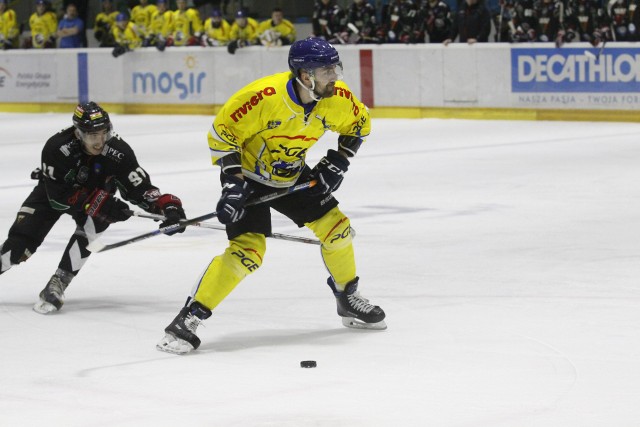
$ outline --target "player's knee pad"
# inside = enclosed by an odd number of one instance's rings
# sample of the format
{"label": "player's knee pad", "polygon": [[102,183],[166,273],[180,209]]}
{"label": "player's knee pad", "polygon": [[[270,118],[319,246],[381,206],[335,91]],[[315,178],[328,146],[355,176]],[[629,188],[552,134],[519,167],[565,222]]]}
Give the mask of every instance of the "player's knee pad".
{"label": "player's knee pad", "polygon": [[225,252],[225,256],[232,264],[238,276],[245,276],[255,271],[261,266],[266,250],[266,239],[263,234],[255,233],[245,233],[232,239],[229,246]]}
{"label": "player's knee pad", "polygon": [[317,220],[306,224],[322,242],[323,249],[328,251],[339,250],[352,244],[352,236],[349,218],[342,213],[337,206]]}
{"label": "player's knee pad", "polygon": [[24,240],[10,237],[0,247],[0,270],[3,272],[9,269],[13,265],[21,263],[25,261],[35,252],[35,248],[29,247],[28,243]]}

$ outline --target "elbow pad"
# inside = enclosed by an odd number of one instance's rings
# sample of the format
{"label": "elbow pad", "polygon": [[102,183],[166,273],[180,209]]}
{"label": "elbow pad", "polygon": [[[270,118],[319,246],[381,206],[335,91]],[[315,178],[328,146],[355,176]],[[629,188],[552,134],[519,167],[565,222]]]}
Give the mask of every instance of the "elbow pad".
{"label": "elbow pad", "polygon": [[241,156],[239,152],[233,152],[219,159],[218,159],[217,163],[221,168],[222,173],[229,175],[233,175],[241,173]]}
{"label": "elbow pad", "polygon": [[353,157],[357,152],[359,148],[363,141],[362,138],[356,136],[340,135],[338,139],[338,144],[340,149],[346,153],[348,157]]}

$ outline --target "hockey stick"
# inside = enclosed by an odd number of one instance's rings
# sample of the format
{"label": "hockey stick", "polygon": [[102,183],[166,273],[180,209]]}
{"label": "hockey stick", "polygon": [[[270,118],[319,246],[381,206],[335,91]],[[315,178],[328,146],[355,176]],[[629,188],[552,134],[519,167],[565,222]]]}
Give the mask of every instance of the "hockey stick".
{"label": "hockey stick", "polygon": [[[272,233],[271,235],[267,236],[272,238],[291,241],[310,244],[319,245],[323,244],[319,240],[315,239],[296,236],[279,233]],[[160,221],[163,221],[167,219],[163,215],[151,214],[128,210],[124,211],[132,216],[152,219]],[[203,228],[219,230],[226,230],[226,226],[203,222],[191,224],[191,225]]]}
{"label": "hockey stick", "polygon": [[[104,245],[96,240],[88,245],[87,249],[92,252],[101,252],[124,246],[162,234],[171,233],[189,226],[217,216],[217,212],[212,212],[201,216],[182,221],[178,224],[162,227],[156,230],[125,240],[111,244]],[[308,182],[297,185],[269,194],[257,198],[247,202],[245,206],[251,206],[271,201],[298,191],[310,188],[316,185],[317,181],[313,180]]]}

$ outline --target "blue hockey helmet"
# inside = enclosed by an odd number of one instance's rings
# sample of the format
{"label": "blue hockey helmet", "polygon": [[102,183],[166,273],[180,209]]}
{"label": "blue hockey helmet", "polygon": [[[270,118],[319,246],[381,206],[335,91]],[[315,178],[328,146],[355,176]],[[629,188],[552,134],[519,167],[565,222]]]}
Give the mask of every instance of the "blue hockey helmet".
{"label": "blue hockey helmet", "polygon": [[211,17],[222,17],[222,13],[220,9],[213,9],[211,12]]}
{"label": "blue hockey helmet", "polygon": [[128,16],[124,13],[119,13],[116,17],[116,22],[124,22],[129,20]]}
{"label": "blue hockey helmet", "polygon": [[308,38],[294,42],[290,48],[288,58],[289,67],[293,74],[298,78],[300,70],[312,70],[316,68],[325,67],[333,65],[341,65],[339,55],[336,49],[327,41],[321,38],[308,37]]}

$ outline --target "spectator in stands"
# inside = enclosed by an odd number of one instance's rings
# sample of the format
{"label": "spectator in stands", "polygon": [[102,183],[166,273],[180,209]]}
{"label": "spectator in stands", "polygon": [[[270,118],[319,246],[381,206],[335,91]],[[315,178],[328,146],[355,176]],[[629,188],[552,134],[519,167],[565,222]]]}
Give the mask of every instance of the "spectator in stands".
{"label": "spectator in stands", "polygon": [[29,20],[29,24],[31,33],[31,38],[25,41],[25,48],[54,48],[56,45],[55,35],[56,35],[58,21],[56,15],[52,11],[48,10],[45,0],[36,0],[36,12],[32,14]]}
{"label": "spectator in stands", "polygon": [[4,50],[18,47],[19,28],[17,23],[15,11],[9,8],[8,9],[7,0],[0,0],[0,49]]}
{"label": "spectator in stands", "polygon": [[455,40],[459,36],[459,42],[464,43],[473,44],[477,42],[488,42],[488,39],[491,27],[491,19],[489,11],[481,0],[465,0],[456,13],[449,38],[443,42],[445,46]]}
{"label": "spectator in stands", "polygon": [[606,8],[607,13],[611,26],[613,32],[612,36],[614,41],[636,41],[636,37],[637,33],[635,24],[632,21],[634,12],[636,7],[635,0],[610,0]]}
{"label": "spectator in stands", "polygon": [[419,31],[428,36],[429,43],[442,43],[450,36],[452,27],[451,9],[443,0],[425,0],[421,5],[418,12],[419,20]]}
{"label": "spectator in stands", "polygon": [[376,8],[365,0],[353,0],[347,11],[347,26],[341,30],[347,33],[347,41],[352,44],[357,43],[370,43],[379,41],[376,36],[376,32],[378,25],[376,16],[377,16]]}
{"label": "spectator in stands", "polygon": [[94,27],[94,36],[99,43],[99,47],[114,47],[115,45],[112,34],[112,29],[115,24],[115,20],[119,12],[115,10],[111,0],[101,0],[101,12],[96,15]]}
{"label": "spectator in stands", "polygon": [[157,10],[152,14],[150,28],[149,32],[143,42],[143,46],[155,46],[159,51],[164,51],[169,37],[173,27],[173,12],[167,9],[166,0],[156,0]]}
{"label": "spectator in stands", "polygon": [[141,46],[142,44],[142,40],[139,35],[135,26],[126,14],[120,13],[116,18],[116,23],[112,30],[113,37],[115,41],[115,46],[112,52],[113,57],[117,57],[123,54]]}
{"label": "spectator in stands", "polygon": [[59,48],[77,48],[84,47],[82,43],[82,37],[81,33],[84,29],[84,22],[77,16],[77,6],[73,3],[69,3],[67,6],[65,15],[58,25],[57,37],[59,38]]}
{"label": "spectator in stands", "polygon": [[257,44],[258,42],[257,34],[258,24],[256,20],[249,17],[245,10],[238,10],[235,16],[235,20],[230,31],[230,41],[227,47],[229,53],[234,54],[237,49],[243,47]]}
{"label": "spectator in stands", "polygon": [[296,31],[294,25],[288,20],[284,18],[282,8],[277,7],[272,10],[271,18],[260,23],[258,27],[258,36],[262,45],[269,46],[273,46],[290,45],[296,40]]}
{"label": "spectator in stands", "polygon": [[420,33],[420,24],[418,20],[418,8],[411,0],[395,0],[384,9],[381,31],[377,34],[380,39],[388,43],[424,43],[424,33]]}
{"label": "spectator in stands", "polygon": [[143,39],[147,38],[150,32],[151,19],[155,11],[157,11],[157,6],[152,4],[148,4],[148,0],[139,0],[139,4],[134,7],[131,12],[131,21],[135,26],[137,32]]}
{"label": "spectator in stands", "polygon": [[204,22],[204,33],[202,37],[202,46],[224,46],[229,43],[231,26],[223,17],[222,12],[218,9],[213,9],[209,18]]}
{"label": "spectator in stands", "polygon": [[312,29],[314,37],[320,37],[329,40],[334,40],[339,41],[338,36],[346,24],[346,17],[344,12],[340,6],[336,4],[335,0],[316,0],[312,19]]}
{"label": "spectator in stands", "polygon": [[537,19],[538,23],[536,30],[537,40],[543,42],[556,42],[559,46],[564,42],[560,39],[564,34],[564,5],[562,0],[544,0],[534,3],[534,13]]}
{"label": "spectator in stands", "polygon": [[172,29],[170,37],[168,41],[168,45],[179,46],[188,46],[199,45],[203,27],[199,13],[196,9],[187,7],[187,0],[177,0],[177,10],[173,12]]}

